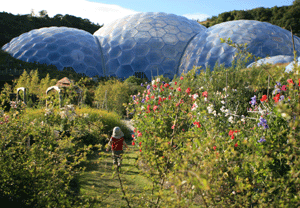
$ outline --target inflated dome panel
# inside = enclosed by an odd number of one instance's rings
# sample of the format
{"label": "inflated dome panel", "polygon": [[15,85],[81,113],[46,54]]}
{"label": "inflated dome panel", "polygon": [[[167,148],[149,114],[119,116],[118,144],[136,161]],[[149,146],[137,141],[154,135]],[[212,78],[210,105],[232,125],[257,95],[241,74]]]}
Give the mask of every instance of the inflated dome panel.
{"label": "inflated dome panel", "polygon": [[8,44],[4,45],[2,49],[18,59],[28,62],[35,62],[55,65],[60,71],[65,67],[73,67],[76,72],[85,74],[89,76],[94,76],[96,75],[103,76],[101,56],[101,52],[93,35],[85,31],[77,29],[64,27],[51,27],[47,28],[36,29],[12,39]]}
{"label": "inflated dome panel", "polygon": [[[178,74],[191,70],[195,66],[204,68],[209,65],[212,70],[216,62],[223,64],[227,67],[230,66],[237,50],[236,48],[231,47],[225,43],[220,43],[220,37],[226,40],[229,38],[235,43],[242,44],[247,43],[249,51],[253,54],[258,57],[264,58],[268,56],[285,55],[293,56],[293,49],[291,36],[291,32],[269,23],[250,20],[239,20],[235,21],[229,21],[215,25],[207,29],[206,31],[195,36],[186,49],[181,62],[178,72]],[[295,47],[298,53],[300,52],[300,40],[298,37],[294,37]]]}
{"label": "inflated dome panel", "polygon": [[94,34],[98,39],[102,49],[105,65],[105,74],[108,76],[117,76],[121,78],[127,78],[133,75],[137,72],[141,72],[151,79],[151,76],[162,75],[171,78],[176,74],[183,53],[189,41],[196,35],[206,30],[206,28],[195,21],[177,15],[162,13],[138,13],[116,21],[99,29]]}

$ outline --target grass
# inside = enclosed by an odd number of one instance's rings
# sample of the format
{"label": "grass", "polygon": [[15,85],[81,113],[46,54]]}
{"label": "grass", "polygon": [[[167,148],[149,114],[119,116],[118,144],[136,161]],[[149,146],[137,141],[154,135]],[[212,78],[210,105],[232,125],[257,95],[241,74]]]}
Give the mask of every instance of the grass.
{"label": "grass", "polygon": [[[106,153],[99,153],[104,156],[93,156],[86,165],[87,169],[80,179],[81,189],[81,194],[97,198],[101,201],[94,207],[127,207],[127,202],[122,198],[123,194],[120,188],[120,184],[116,170],[112,164],[111,151]],[[127,193],[133,193],[136,195],[145,194],[145,187],[151,186],[151,182],[149,181],[140,174],[140,170],[135,165],[137,159],[137,155],[135,147],[129,145],[130,149],[125,151],[123,157],[123,161],[120,174],[119,175],[123,183],[124,189],[128,189]],[[129,196],[127,196],[130,202],[131,207],[135,207],[134,199]]]}

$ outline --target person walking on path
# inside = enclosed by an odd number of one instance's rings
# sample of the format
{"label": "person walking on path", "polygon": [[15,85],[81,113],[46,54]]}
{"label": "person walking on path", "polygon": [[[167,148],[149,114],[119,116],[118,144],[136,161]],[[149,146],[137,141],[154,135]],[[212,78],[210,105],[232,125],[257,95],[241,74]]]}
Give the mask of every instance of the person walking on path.
{"label": "person walking on path", "polygon": [[113,132],[108,144],[106,151],[110,151],[109,150],[110,147],[112,151],[113,163],[114,164],[116,164],[118,168],[120,168],[122,159],[123,149],[123,145],[126,146],[127,149],[129,149],[125,141],[123,132],[122,131],[119,127],[115,127],[113,130]]}

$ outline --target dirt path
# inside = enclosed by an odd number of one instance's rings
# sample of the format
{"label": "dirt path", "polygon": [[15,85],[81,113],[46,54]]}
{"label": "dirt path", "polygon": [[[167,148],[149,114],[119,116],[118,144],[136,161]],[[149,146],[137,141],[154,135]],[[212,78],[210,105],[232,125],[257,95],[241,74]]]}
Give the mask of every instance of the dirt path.
{"label": "dirt path", "polygon": [[132,131],[134,130],[133,121],[130,119],[125,119],[121,121]]}

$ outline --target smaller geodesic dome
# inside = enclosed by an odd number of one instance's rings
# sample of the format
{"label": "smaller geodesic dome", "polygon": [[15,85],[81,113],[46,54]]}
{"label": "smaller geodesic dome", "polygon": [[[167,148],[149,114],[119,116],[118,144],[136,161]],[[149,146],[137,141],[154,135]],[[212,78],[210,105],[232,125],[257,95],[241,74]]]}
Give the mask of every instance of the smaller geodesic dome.
{"label": "smaller geodesic dome", "polygon": [[55,65],[60,71],[65,67],[71,67],[78,73],[89,75],[87,76],[103,75],[102,69],[101,54],[97,44],[93,35],[83,30],[64,27],[50,27],[48,28],[34,29],[15,38],[1,48],[17,59],[19,59],[28,62],[35,62]]}
{"label": "smaller geodesic dome", "polygon": [[[195,66],[205,68],[209,65],[212,70],[216,63],[223,64],[227,67],[231,65],[237,50],[225,43],[221,43],[220,38],[227,40],[229,37],[234,43],[241,44],[247,43],[249,52],[258,57],[264,58],[268,56],[284,55],[293,56],[293,50],[291,34],[290,32],[277,26],[268,23],[251,20],[237,20],[235,21],[230,21],[218,24],[208,28],[205,32],[201,33],[194,37],[187,47],[183,56],[179,69],[178,74],[180,74],[184,71],[186,72],[190,70]],[[294,37],[296,51],[299,53],[300,49],[300,40],[298,37]]]}
{"label": "smaller geodesic dome", "polygon": [[253,66],[259,66],[265,64],[272,64],[285,63],[289,63],[293,61],[294,57],[293,56],[289,56],[280,55],[276,56],[268,57],[258,60],[257,62],[254,62],[248,65],[247,68],[251,68]]}
{"label": "smaller geodesic dome", "polygon": [[94,34],[98,39],[103,52],[105,73],[106,76],[116,76],[120,78],[127,78],[130,76],[139,74],[151,79],[152,76],[163,75],[172,79],[177,72],[180,60],[189,41],[196,35],[206,30],[206,28],[195,21],[179,16],[173,14],[159,13],[140,13],[128,16],[115,21],[110,24],[106,25],[98,30]]}
{"label": "smaller geodesic dome", "polygon": [[296,65],[296,67],[299,67],[300,57],[297,58],[297,62],[295,65],[295,61],[293,61],[288,65],[286,66],[285,71],[285,72],[289,72],[288,73],[293,71]]}

